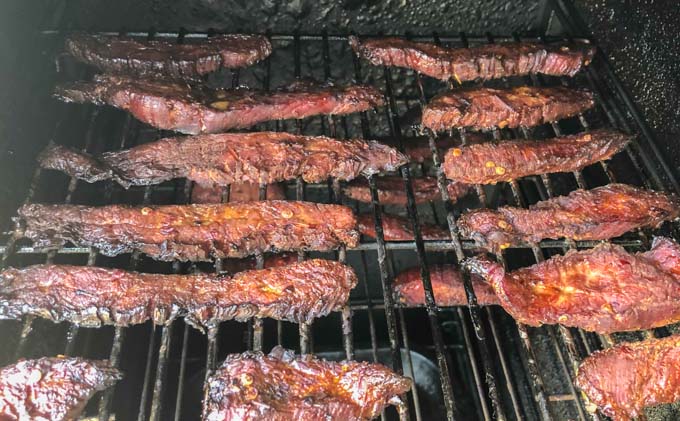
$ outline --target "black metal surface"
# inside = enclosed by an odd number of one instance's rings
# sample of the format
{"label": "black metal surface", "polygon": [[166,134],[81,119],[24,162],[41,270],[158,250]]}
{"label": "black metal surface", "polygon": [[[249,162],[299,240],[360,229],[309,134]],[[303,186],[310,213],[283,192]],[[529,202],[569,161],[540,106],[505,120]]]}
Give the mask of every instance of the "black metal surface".
{"label": "black metal surface", "polygon": [[[343,311],[304,326],[258,319],[247,325],[228,321],[202,335],[179,320],[168,327],[141,326],[126,328],[80,329],[31,320],[0,323],[0,332],[16,339],[0,345],[0,355],[4,364],[18,357],[64,353],[110,359],[128,375],[116,388],[97,396],[87,409],[104,421],[114,412],[117,419],[196,419],[201,411],[196,399],[206,376],[227,353],[259,348],[267,351],[276,344],[334,358],[357,358],[384,362],[421,384],[404,398],[406,405],[398,412],[391,408],[382,416],[420,419],[583,419],[590,417],[570,379],[579,360],[593,350],[617,341],[620,337],[602,337],[559,327],[530,328],[516,325],[498,308],[479,308],[467,275],[465,284],[470,307],[442,309],[435,305],[428,271],[432,263],[456,262],[471,254],[474,244],[458,237],[455,220],[463,206],[493,206],[507,202],[523,205],[580,187],[593,187],[613,179],[660,189],[676,189],[675,176],[653,148],[644,147],[655,142],[601,56],[588,70],[573,81],[545,78],[491,82],[499,84],[537,83],[585,85],[598,93],[598,109],[578,118],[530,131],[495,131],[494,137],[546,136],[610,125],[638,135],[638,142],[608,163],[570,175],[545,175],[491,188],[478,188],[479,197],[455,205],[448,200],[433,134],[429,136],[435,165],[401,169],[408,198],[407,208],[384,207],[379,202],[374,179],[369,179],[373,201],[366,206],[343,199],[339,183],[307,185],[300,180],[288,185],[288,198],[345,203],[362,212],[371,211],[376,221],[377,240],[353,249],[319,255],[353,265],[362,283],[352,294],[350,303]],[[262,124],[256,129],[285,130],[301,133],[386,139],[399,147],[420,129],[408,126],[403,117],[446,86],[410,72],[366,66],[351,53],[343,35],[272,35],[275,51],[271,58],[250,69],[214,76],[209,82],[233,87],[242,83],[269,89],[293,78],[310,77],[347,83],[353,79],[383,87],[388,101],[384,112],[336,118],[325,117]],[[128,147],[166,134],[143,126],[123,113],[111,109],[49,103],[59,117],[51,137],[39,140],[45,145],[49,139],[95,152]],[[90,185],[36,169],[26,201],[68,202],[98,204],[113,202],[136,203],[186,203],[190,198],[192,184],[179,181],[125,191],[109,182]],[[3,264],[21,266],[42,261],[74,262],[159,272],[222,271],[221,260],[212,266],[157,263],[137,254],[108,259],[89,249],[70,246],[45,255],[17,237],[8,225],[0,246]],[[426,307],[406,310],[395,305],[391,283],[399,270],[419,264],[426,292]],[[546,241],[509,250],[497,257],[510,268],[530,264],[572,247],[592,247],[596,242]],[[427,170],[438,176],[444,204],[415,205],[410,180]],[[384,212],[407,214],[416,234],[413,242],[385,242],[381,223]],[[422,241],[420,223],[445,220],[452,234],[452,241]],[[490,37],[440,36],[420,33],[416,38],[458,45],[494,41]],[[633,250],[648,246],[647,236],[644,232],[615,240]],[[82,77],[82,68],[65,60],[56,79]],[[151,32],[142,36],[185,38],[209,34]],[[422,356],[431,362],[424,384],[421,377]],[[554,15],[568,21],[569,10],[561,10]],[[57,39],[61,33],[48,32],[43,36]],[[431,413],[433,395],[440,405]],[[263,256],[257,256],[257,267],[263,267]],[[266,189],[260,188],[260,199],[266,198]],[[228,187],[221,198],[228,202]]]}

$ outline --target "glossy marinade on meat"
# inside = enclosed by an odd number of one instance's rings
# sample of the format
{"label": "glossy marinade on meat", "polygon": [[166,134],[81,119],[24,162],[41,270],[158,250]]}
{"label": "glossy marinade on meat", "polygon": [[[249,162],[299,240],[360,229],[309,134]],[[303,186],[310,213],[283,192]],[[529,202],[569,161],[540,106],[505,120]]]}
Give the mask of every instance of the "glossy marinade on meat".
{"label": "glossy marinade on meat", "polygon": [[[435,302],[439,306],[465,306],[469,304],[463,282],[462,275],[456,265],[433,265],[429,267],[431,281]],[[419,306],[425,304],[425,295],[419,266],[401,272],[395,279],[394,286],[397,301],[407,306]],[[481,277],[473,275],[470,279],[479,305],[491,305],[498,304],[498,300],[492,288]]]}
{"label": "glossy marinade on meat", "polygon": [[370,86],[356,85],[342,87],[300,81],[286,87],[270,92],[259,91],[241,88],[232,90],[216,90],[167,81],[157,81],[114,76],[99,75],[91,82],[78,82],[57,86],[54,96],[64,102],[87,103],[108,105],[128,111],[137,119],[159,129],[171,130],[187,134],[215,133],[241,128],[247,128],[262,122],[285,119],[298,119],[318,115],[340,115],[369,110],[383,105],[384,99],[380,91]]}
{"label": "glossy marinade on meat", "polygon": [[617,237],[631,230],[646,227],[657,227],[665,221],[677,218],[680,214],[680,200],[674,195],[646,190],[623,184],[610,184],[590,190],[576,190],[565,196],[557,197],[534,204],[527,209],[508,206],[496,209],[478,209],[463,214],[457,222],[461,235],[475,240],[477,244],[497,252],[506,247],[524,242],[537,242],[543,239],[569,238],[576,240],[602,240]]}
{"label": "glossy marinade on meat", "polygon": [[368,176],[385,171],[393,171],[409,161],[406,157],[391,147],[373,141],[351,140],[338,140],[321,136],[302,136],[279,132],[255,132],[251,133],[231,133],[167,138],[137,146],[127,150],[105,153],[96,157],[60,146],[50,145],[39,157],[40,167],[65,171],[70,175],[91,182],[112,178],[125,187],[133,185],[150,185],[177,178],[186,178],[201,184],[226,185],[247,182],[264,184],[301,178],[310,183],[325,181],[330,177],[345,181],[351,180],[361,175]]}
{"label": "glossy marinade on meat", "polygon": [[143,323],[150,320],[157,324],[168,324],[180,316],[197,329],[204,330],[225,320],[244,321],[252,317],[267,318],[302,323],[338,310],[346,304],[350,291],[357,283],[357,277],[349,266],[333,261],[313,259],[307,261],[264,269],[240,272],[232,276],[211,274],[169,275],[151,274],[88,266],[52,265],[36,265],[21,269],[8,269],[0,272],[0,319],[20,319],[27,315],[47,318],[55,322],[65,321],[87,327],[106,325],[126,326]]}
{"label": "glossy marinade on meat", "polygon": [[507,273],[500,264],[484,258],[471,258],[465,263],[472,273],[482,276],[493,288],[503,308],[519,322],[533,326],[545,324],[559,324],[604,334],[608,333],[656,328],[680,321],[680,246],[669,238],[656,237],[649,252],[630,254],[620,246],[604,243],[592,249],[581,251],[569,251],[565,256],[557,256],[533,266]]}
{"label": "glossy marinade on meat", "polygon": [[592,61],[596,48],[584,43],[578,43],[554,45],[527,43],[510,43],[482,45],[469,48],[449,48],[430,43],[409,41],[401,38],[385,38],[360,40],[353,36],[348,40],[355,53],[375,65],[402,67],[414,70],[437,79],[462,81],[497,79],[512,76],[520,76],[537,73],[555,76],[572,76]]}
{"label": "glossy marinade on meat", "polygon": [[632,140],[631,136],[615,131],[603,129],[584,133],[541,140],[516,140],[494,141],[451,148],[444,154],[443,171],[448,179],[469,184],[492,184],[503,181],[509,181],[527,176],[558,172],[569,172],[578,170],[602,160],[608,159],[622,150]]}
{"label": "glossy marinade on meat", "polygon": [[[407,202],[407,194],[403,178],[396,176],[384,176],[382,177],[376,177],[376,186],[380,203],[383,205],[395,205],[406,206]],[[411,179],[416,204],[426,203],[432,201],[441,201],[441,195],[436,178],[432,177],[420,177]],[[368,181],[364,179],[355,179],[344,188],[344,194],[348,197],[355,200],[366,203],[371,203],[371,194]],[[447,190],[451,200],[455,201],[468,193],[471,187],[465,183],[450,182],[447,186]]]}
{"label": "glossy marinade on meat", "polygon": [[423,110],[422,125],[435,132],[447,131],[452,128],[467,128],[478,130],[509,127],[534,126],[555,121],[576,115],[594,106],[593,94],[587,91],[571,89],[564,87],[522,87],[502,89],[486,88],[468,88],[447,92],[434,97]]}
{"label": "glossy marinade on meat", "polygon": [[66,51],[78,60],[95,67],[103,72],[142,77],[163,77],[181,79],[196,79],[205,74],[224,68],[236,68],[249,66],[269,56],[273,49],[267,37],[255,35],[222,35],[201,39],[187,39],[181,44],[173,40],[150,40],[139,38],[128,38],[82,33],[68,36],[65,43]]}
{"label": "glossy marinade on meat", "polygon": [[15,364],[0,369],[0,418],[4,421],[16,421],[39,420],[62,421],[76,420],[91,397],[97,392],[112,386],[123,377],[118,370],[109,366],[107,361],[89,360],[78,358],[54,357],[29,360],[21,360]]}
{"label": "glossy marinade on meat", "polygon": [[111,256],[138,250],[158,260],[206,261],[212,258],[241,257],[267,252],[282,251],[327,251],[343,246],[354,247],[358,244],[359,234],[356,230],[356,218],[349,207],[306,202],[273,200],[269,201],[222,204],[169,205],[161,206],[135,206],[113,205],[98,207],[30,204],[20,207],[18,222],[24,225],[23,235],[32,240],[37,248],[60,247],[68,240],[76,245],[97,247],[103,254]]}
{"label": "glossy marinade on meat", "polygon": [[258,352],[249,352],[229,355],[220,368],[211,375],[206,384],[202,420],[207,421],[227,420],[231,419],[283,421],[296,420],[368,420],[377,417],[386,406],[401,403],[399,396],[405,393],[411,388],[411,380],[395,373],[380,364],[352,361],[334,362],[322,360],[310,355],[297,356],[292,352],[276,346],[269,355]]}
{"label": "glossy marinade on meat", "polygon": [[[383,237],[385,241],[414,241],[415,238],[412,225],[407,219],[399,216],[382,214],[382,221]],[[423,240],[450,240],[450,234],[448,230],[439,226],[435,225],[420,223],[421,236]],[[373,238],[377,238],[376,233],[375,221],[372,214],[362,214],[357,217],[358,223],[358,229],[361,234]]]}
{"label": "glossy marinade on meat", "polygon": [[649,339],[639,342],[619,344],[611,348],[593,353],[583,361],[578,370],[576,381],[577,385],[588,397],[589,403],[593,404],[614,421],[629,421],[643,414],[643,408],[660,404],[677,402],[680,398],[680,336],[670,336],[662,339]]}

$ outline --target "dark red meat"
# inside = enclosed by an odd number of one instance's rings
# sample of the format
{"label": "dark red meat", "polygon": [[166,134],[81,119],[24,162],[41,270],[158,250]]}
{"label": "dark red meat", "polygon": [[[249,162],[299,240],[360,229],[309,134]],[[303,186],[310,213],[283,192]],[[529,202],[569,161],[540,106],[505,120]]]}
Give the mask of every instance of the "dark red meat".
{"label": "dark red meat", "polygon": [[223,35],[202,39],[187,39],[181,45],[174,41],[125,38],[90,34],[74,34],[66,39],[66,51],[80,61],[94,66],[103,72],[150,78],[157,77],[164,77],[184,79],[194,79],[222,68],[236,68],[249,66],[269,56],[273,49],[267,37],[252,35]]}
{"label": "dark red meat", "polygon": [[[376,185],[381,206],[382,205],[395,205],[406,206],[407,202],[407,196],[404,181],[400,176],[385,176],[376,178]],[[417,204],[441,200],[441,194],[439,190],[436,178],[432,177],[412,178],[412,185],[414,193],[414,197]],[[368,181],[364,179],[356,179],[345,187],[344,192],[347,197],[362,202],[371,203],[371,196]],[[470,189],[471,186],[462,183],[450,182],[447,187],[448,192],[450,199],[454,201],[466,195]]]}
{"label": "dark red meat", "polygon": [[519,322],[534,326],[557,323],[600,333],[608,333],[656,328],[680,321],[680,246],[670,239],[659,237],[654,240],[651,251],[630,255],[622,247],[604,243],[590,250],[569,252],[533,266],[506,273],[500,264],[481,258],[469,259],[466,264],[473,272],[485,278],[492,286],[505,310]]}
{"label": "dark red meat", "polygon": [[522,126],[534,126],[574,116],[594,106],[593,96],[590,92],[560,87],[533,87],[523,86],[509,89],[479,88],[469,88],[452,91],[434,97],[423,110],[422,121],[423,126],[437,132],[444,131],[454,128],[468,128],[479,130],[500,127],[516,128]]}
{"label": "dark red meat", "polygon": [[19,421],[38,420],[63,421],[76,420],[90,398],[97,392],[112,386],[123,376],[117,370],[109,366],[106,361],[98,361],[75,358],[56,357],[31,360],[22,360],[15,364],[0,369],[0,418],[4,421]]}
{"label": "dark red meat", "polygon": [[187,323],[201,330],[225,320],[244,321],[252,317],[269,318],[294,322],[306,322],[338,310],[346,304],[350,291],[357,283],[356,276],[350,267],[334,261],[314,259],[284,266],[241,272],[232,276],[209,274],[175,275],[148,274],[88,266],[38,265],[22,269],[8,269],[0,273],[0,318],[19,319],[27,315],[44,317],[57,322],[66,321],[83,326],[96,327],[103,325],[125,326],[143,323],[150,319],[157,324],[168,324],[178,317],[184,317]]}
{"label": "dark red meat", "polygon": [[[326,137],[302,136],[279,132],[256,132],[252,133],[234,133],[167,138],[137,146],[127,150],[106,153],[96,158],[59,146],[50,145],[38,158],[42,168],[65,170],[72,176],[92,182],[111,177],[124,186],[137,185],[150,185],[177,178],[185,178],[204,184],[227,185],[246,182],[263,184],[289,180],[301,177],[307,182],[321,182],[331,177],[345,181],[353,179],[361,175],[368,176],[385,171],[393,171],[409,161],[406,157],[392,148],[374,141],[348,140],[338,140]],[[82,154],[82,159],[72,159],[77,154]],[[102,167],[106,168],[106,176],[102,175]]]}
{"label": "dark red meat", "polygon": [[680,200],[673,195],[645,190],[622,184],[611,184],[590,190],[576,190],[568,195],[536,203],[527,209],[512,207],[502,207],[496,210],[486,209],[474,210],[464,214],[458,219],[457,223],[463,237],[471,238],[484,247],[497,251],[508,246],[528,242],[537,242],[545,238],[555,239],[564,237],[579,240],[602,240],[620,236],[626,232],[643,227],[657,227],[664,221],[680,217]]}
{"label": "dark red meat", "polygon": [[576,382],[592,403],[601,409],[604,414],[616,421],[628,421],[643,414],[643,408],[665,403],[672,403],[680,400],[680,336],[671,336],[661,339],[651,339],[634,343],[624,343],[605,350],[596,352],[584,360],[579,368]]}
{"label": "dark red meat", "polygon": [[[429,268],[431,281],[436,304],[440,306],[467,306],[468,302],[461,273],[455,265],[434,265]],[[397,300],[407,306],[419,306],[425,304],[425,295],[420,271],[420,267],[414,267],[399,274],[394,281],[394,289],[397,296]],[[481,277],[472,275],[471,279],[474,291],[479,305],[491,305],[498,304],[498,300],[492,288]]]}
{"label": "dark red meat", "polygon": [[608,159],[620,151],[632,140],[631,136],[611,130],[597,130],[590,132],[542,140],[510,140],[477,144],[453,148],[447,151],[444,157],[443,169],[448,179],[471,184],[492,184],[502,181],[508,181],[527,176],[549,173],[575,171],[599,161]]}
{"label": "dark red meat", "polygon": [[256,352],[228,355],[222,366],[207,380],[202,420],[206,421],[239,420],[297,421],[336,420],[368,420],[377,417],[387,405],[400,403],[399,395],[406,393],[411,388],[411,380],[401,376],[378,364],[351,361],[331,362],[319,359],[311,355],[295,356],[293,352],[276,346],[269,355]]}
{"label": "dark red meat", "polygon": [[[404,151],[411,161],[412,162],[420,163],[431,162],[432,160],[432,154],[429,143],[429,139],[426,137],[416,137],[418,138],[411,139],[407,142],[404,142]],[[444,152],[452,147],[460,144],[460,140],[449,137],[445,137],[437,139],[436,144],[440,158],[443,157]]]}
{"label": "dark red meat", "polygon": [[[382,214],[382,223],[384,238],[385,241],[414,241],[414,235],[411,223],[405,218],[392,215]],[[450,234],[448,230],[439,226],[420,223],[421,235],[424,240],[450,240]],[[358,221],[358,229],[361,234],[372,238],[376,238],[375,222],[372,214],[362,214],[357,217]]]}
{"label": "dark red meat", "polygon": [[97,247],[103,254],[111,256],[138,250],[160,260],[180,260],[201,261],[216,257],[242,257],[272,251],[323,251],[337,248],[343,245],[354,247],[358,244],[359,234],[356,230],[356,219],[349,207],[294,201],[273,201],[221,204],[178,205],[134,207],[118,205],[91,207],[72,205],[50,205],[30,204],[19,208],[19,219],[25,226],[24,235],[32,240],[37,248],[61,246],[68,240],[78,245]]}
{"label": "dark red meat", "polygon": [[443,80],[454,79],[459,82],[480,79],[485,80],[538,73],[557,76],[573,76],[582,68],[591,62],[596,48],[586,44],[545,45],[530,43],[512,43],[483,45],[470,48],[449,48],[430,43],[408,41],[400,38],[385,38],[360,41],[357,37],[350,37],[349,43],[356,54],[368,60],[374,65],[402,67],[412,69],[429,76]]}
{"label": "dark red meat", "polygon": [[[203,204],[210,203],[222,203],[224,188],[223,186],[197,184],[193,184],[191,192],[191,203]],[[229,185],[229,202],[258,201],[260,197],[259,192],[259,185],[254,183],[239,183]],[[286,200],[285,187],[279,183],[267,184],[266,197],[267,200]]]}
{"label": "dark red meat", "polygon": [[229,90],[214,90],[166,81],[156,81],[113,76],[97,76],[93,82],[77,82],[57,87],[55,94],[57,98],[66,102],[106,104],[128,111],[137,119],[154,127],[188,134],[215,133],[240,128],[247,128],[262,122],[284,119],[299,119],[316,115],[340,115],[369,110],[384,104],[383,95],[373,87],[360,85],[340,87],[303,82],[298,82],[285,88],[270,92],[243,89]]}

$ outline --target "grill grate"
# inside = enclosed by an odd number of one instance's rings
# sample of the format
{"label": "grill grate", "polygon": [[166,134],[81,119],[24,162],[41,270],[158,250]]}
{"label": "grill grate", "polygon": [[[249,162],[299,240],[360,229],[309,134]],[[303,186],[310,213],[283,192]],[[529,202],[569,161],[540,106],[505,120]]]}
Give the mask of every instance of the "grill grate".
{"label": "grill grate", "polygon": [[[470,255],[473,243],[459,237],[455,221],[463,206],[495,206],[504,201],[519,205],[616,180],[658,189],[678,191],[678,183],[654,146],[653,138],[615,78],[601,53],[590,68],[573,80],[537,77],[497,82],[503,84],[562,84],[589,88],[598,95],[597,109],[577,118],[532,130],[494,130],[493,138],[545,136],[609,125],[639,135],[638,141],[613,160],[570,175],[543,175],[493,187],[477,187],[477,198],[468,203],[454,205],[449,202],[434,133],[427,133],[434,163],[431,168],[401,168],[408,201],[405,210],[414,229],[415,242],[385,242],[381,222],[384,211],[395,211],[380,204],[374,178],[369,179],[372,201],[368,206],[350,203],[358,211],[372,211],[376,224],[376,241],[362,243],[360,247],[323,255],[353,265],[361,281],[344,311],[304,326],[256,319],[246,325],[227,321],[202,336],[179,320],[168,326],[145,325],[126,328],[89,329],[49,324],[28,318],[21,323],[1,322],[0,327],[16,331],[14,348],[1,351],[15,357],[60,353],[109,359],[129,375],[118,386],[92,400],[89,410],[105,421],[114,413],[117,419],[196,419],[200,412],[200,384],[225,354],[251,349],[268,351],[275,343],[328,357],[351,358],[361,355],[386,364],[412,378],[423,374],[414,368],[420,353],[436,362],[441,403],[434,415],[425,389],[413,388],[398,411],[400,419],[540,419],[603,419],[599,414],[589,414],[572,381],[578,362],[588,353],[616,342],[620,335],[600,336],[569,328],[549,326],[534,328],[514,324],[499,308],[478,306],[467,273],[464,277],[470,307],[439,309],[434,302],[428,269],[432,263],[459,261]],[[236,87],[242,82],[267,90],[281,82],[310,76],[321,80],[363,81],[375,84],[385,91],[388,103],[381,112],[342,117],[318,117],[300,121],[271,122],[257,126],[262,130],[285,130],[299,133],[386,140],[400,148],[419,132],[404,121],[406,111],[419,108],[443,86],[404,70],[368,67],[350,52],[345,36],[295,34],[270,36],[276,52],[259,65],[209,80],[212,84]],[[167,134],[141,125],[122,112],[89,106],[55,105],[58,117],[52,138],[59,144],[74,144],[88,152],[129,147]],[[178,181],[124,191],[111,181],[93,185],[45,174],[37,167],[25,202],[42,201],[69,203],[187,203],[191,198],[192,182]],[[19,240],[16,229],[3,235],[2,264],[21,266],[38,262],[75,262],[162,272],[221,271],[224,263],[218,259],[213,266],[154,262],[137,253],[115,258],[102,257],[94,249],[68,246],[45,254]],[[427,295],[425,309],[402,309],[393,301],[392,282],[400,267],[419,264]],[[524,266],[569,249],[591,247],[598,242],[550,240],[509,250],[497,259],[509,267]],[[341,187],[337,182],[310,186],[299,180],[289,184],[289,198],[343,203]],[[416,205],[410,179],[429,169],[437,175],[444,205]],[[480,37],[430,35],[410,38],[462,46],[517,38]],[[429,219],[449,225],[452,241],[422,241],[419,224]],[[649,233],[642,232],[614,241],[632,249],[649,246]],[[183,39],[214,35],[182,32],[176,33],[135,33],[127,35]],[[62,78],[73,79],[87,76],[81,68],[61,62]],[[557,3],[555,18],[568,27],[574,24]],[[33,346],[44,333],[60,337],[38,348]],[[668,329],[658,329],[640,336],[667,335]],[[395,418],[397,411],[388,408],[381,418]],[[263,268],[264,256],[256,256],[256,267]],[[260,186],[260,199],[266,199],[266,186]],[[230,189],[224,188],[222,201],[228,201]],[[465,142],[465,131],[453,134]],[[46,30],[45,36],[56,36],[60,33]]]}

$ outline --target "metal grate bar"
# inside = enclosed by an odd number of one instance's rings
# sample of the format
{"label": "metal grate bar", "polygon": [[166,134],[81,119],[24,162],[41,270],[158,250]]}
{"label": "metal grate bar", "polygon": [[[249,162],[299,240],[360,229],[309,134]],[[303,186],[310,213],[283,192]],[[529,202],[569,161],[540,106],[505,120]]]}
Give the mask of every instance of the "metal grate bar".
{"label": "metal grate bar", "polygon": [[[382,223],[382,209],[380,205],[376,184],[375,177],[368,177],[368,182],[371,195],[371,205],[376,229],[377,257],[383,295],[384,309],[390,346],[390,353],[392,369],[399,373],[403,373],[403,364],[400,351],[394,302],[393,299],[393,291],[391,285],[391,277],[388,271],[387,260],[387,254]],[[362,134],[365,139],[370,139],[371,135],[368,123],[368,117],[366,112],[362,112]],[[357,82],[362,80],[361,71],[361,66],[357,56],[353,55],[355,78]]]}
{"label": "metal grate bar", "polygon": [[[416,235],[416,241],[386,243],[382,226],[383,209],[379,203],[374,178],[369,179],[377,237],[375,242],[361,244],[355,251],[360,253],[366,300],[353,300],[341,313],[343,346],[346,358],[354,357],[352,313],[367,310],[373,360],[377,361],[379,344],[373,310],[382,308],[385,312],[394,368],[413,377],[409,334],[404,316],[407,311],[395,304],[392,292],[394,269],[393,250],[414,250],[420,260],[427,301],[426,310],[433,332],[433,345],[426,348],[436,353],[449,420],[457,415],[447,364],[448,352],[466,352],[478,393],[481,412],[486,419],[505,419],[493,363],[498,362],[507,386],[512,409],[507,415],[519,419],[528,414],[518,398],[517,373],[513,372],[506,356],[511,354],[502,338],[498,314],[489,309],[479,310],[467,273],[464,280],[469,300],[469,317],[463,306],[455,309],[462,330],[465,346],[444,344],[429,277],[426,251],[454,251],[458,261],[465,257],[464,251],[474,248],[474,242],[458,238],[453,209],[446,192],[434,136],[428,136],[447,213],[447,222],[452,235],[452,241],[422,241],[418,212],[414,204],[410,170],[401,170],[409,202],[407,210]],[[157,331],[152,327],[146,362],[143,390],[137,419],[144,420],[150,407],[149,418],[155,420],[162,418],[164,382],[171,344],[173,324],[160,329],[160,347],[155,344]],[[546,396],[542,379],[538,372],[529,332],[525,326],[518,325],[522,361],[527,369],[527,378],[533,390],[538,415],[543,419],[550,419],[549,402],[573,401],[581,419],[587,418],[574,384],[570,382],[568,393]],[[580,357],[594,350],[596,341],[582,331],[553,327],[530,332],[534,335],[546,331],[550,337],[565,375],[572,378]],[[633,131],[625,113],[625,99],[608,95],[607,83],[592,66],[584,73],[588,84],[600,95],[599,107],[611,125]],[[345,41],[346,37],[330,36],[326,33],[319,36],[296,35],[272,36],[272,40],[293,41],[295,77],[301,77],[301,41],[319,41],[323,49],[323,69],[326,80],[331,79],[330,41]],[[392,137],[402,143],[397,104],[409,107],[414,99],[404,95],[395,97],[389,68],[384,74],[389,104],[386,113]],[[665,186],[663,180],[650,165],[651,159],[636,142],[627,150],[629,158],[645,185]],[[374,303],[369,296],[367,251],[376,250],[384,298],[382,303]],[[184,387],[190,327],[185,324],[183,333],[179,380],[174,419],[182,419],[181,399]],[[543,258],[543,248],[557,248],[591,247],[599,242],[549,241],[521,246],[534,252],[537,261]],[[14,233],[10,231],[7,243],[0,247],[3,264],[13,253],[30,254],[45,252],[31,247],[15,247]],[[209,329],[206,364],[208,374],[215,367],[219,326]],[[337,117],[321,117],[321,130],[335,138],[342,129],[349,136],[346,119],[339,126]],[[47,256],[48,261],[60,254],[86,254],[92,265],[97,255],[92,248],[68,247],[50,252]],[[116,327],[110,354],[111,363],[117,367],[126,330]],[[545,175],[530,178],[535,184],[541,197],[554,197],[549,175]],[[300,327],[300,348],[302,353],[313,352],[311,327],[303,323]],[[263,347],[262,320],[254,319],[252,323],[252,338],[249,342],[255,350]],[[100,420],[109,420],[109,404],[114,393],[112,389],[103,395],[100,404]],[[334,203],[342,200],[337,181],[327,185],[310,185],[309,188],[329,188],[329,198]],[[640,239],[618,239],[614,243],[637,247],[648,244],[649,238],[640,232]],[[66,353],[74,351],[77,328],[71,325],[67,339]],[[512,193],[518,205],[524,205],[520,183],[510,183]],[[411,390],[416,419],[422,419],[421,404],[416,390]],[[135,131],[127,115],[120,148]],[[415,100],[422,105],[426,95],[420,77],[416,74],[416,85],[420,95]],[[361,113],[361,126],[364,138],[371,137],[366,113]],[[306,184],[299,179],[296,184],[296,199],[304,200]],[[183,193],[185,201],[190,198],[192,183],[187,181],[182,192],[175,186],[178,195]],[[271,61],[267,59],[264,86],[268,90],[271,76]],[[72,201],[77,181],[69,182],[66,203]],[[581,172],[574,172],[578,187],[586,187],[586,180]],[[152,403],[147,405],[151,375],[155,372]],[[602,169],[613,183],[617,177],[605,162]],[[29,193],[29,201],[40,176],[39,168],[34,175]],[[398,407],[402,419],[409,419],[408,404]],[[121,190],[107,182],[106,198]],[[360,62],[353,54],[356,78],[361,79]],[[28,337],[31,323],[25,321],[20,338]],[[279,344],[283,339],[283,323],[277,323],[277,337]],[[404,347],[408,364],[402,366],[400,345]],[[578,120],[586,131],[591,124],[581,115]],[[231,78],[232,87],[238,84],[240,75],[236,71]],[[340,261],[346,261],[346,250],[341,250],[336,257]],[[296,120],[294,129],[301,134],[303,123]],[[134,254],[129,265],[133,268],[137,265],[138,254]],[[146,188],[144,203],[150,202],[151,189]],[[448,40],[466,40],[464,36],[442,38]],[[222,198],[228,201],[230,188],[226,188]],[[215,261],[215,271],[221,271],[221,261]],[[262,256],[257,256],[257,267],[262,268]],[[559,123],[552,127],[556,134],[560,133]],[[285,128],[285,123],[275,122],[276,128]],[[482,194],[479,201],[486,204],[486,197]],[[412,39],[431,39],[431,37],[415,37]],[[179,38],[193,35],[180,33]],[[148,37],[165,35],[149,33]],[[470,327],[475,328],[475,341]],[[159,354],[154,365],[155,351]],[[486,336],[490,327],[491,338]],[[523,129],[522,135],[530,137]],[[300,253],[301,260],[307,256]]]}
{"label": "metal grate bar", "polygon": [[[488,388],[488,393],[497,419],[505,419],[505,415],[501,406],[493,370],[484,327],[481,321],[475,293],[467,273],[463,273],[464,287],[468,298],[471,320],[477,337],[484,375],[484,379]],[[457,261],[461,262],[465,257],[455,221],[452,205],[449,199],[446,187],[446,181],[440,167],[441,163],[436,144],[436,135],[427,131],[430,146],[433,156],[433,163],[437,173],[438,184],[447,210],[447,220]],[[419,103],[422,110],[427,102],[421,76],[416,72],[415,77],[420,97]],[[429,277],[426,284],[424,276],[423,278],[426,294],[426,301],[430,302],[434,311],[434,299],[430,284],[428,289]],[[477,373],[474,378],[479,381],[482,373]],[[485,402],[485,396],[480,393],[480,401]],[[478,392],[483,391],[478,382]],[[489,414],[485,411],[485,417],[489,420]],[[480,197],[480,202],[485,203],[484,199]]]}

